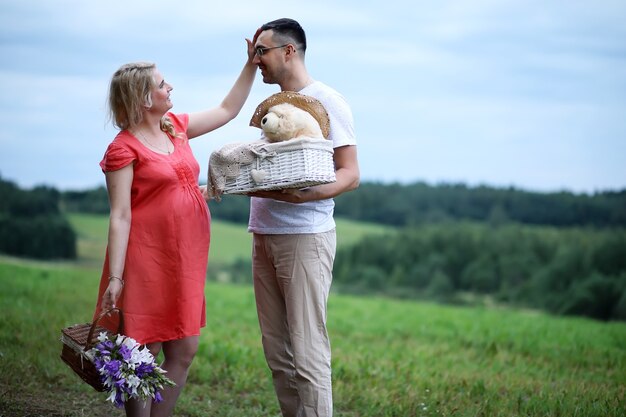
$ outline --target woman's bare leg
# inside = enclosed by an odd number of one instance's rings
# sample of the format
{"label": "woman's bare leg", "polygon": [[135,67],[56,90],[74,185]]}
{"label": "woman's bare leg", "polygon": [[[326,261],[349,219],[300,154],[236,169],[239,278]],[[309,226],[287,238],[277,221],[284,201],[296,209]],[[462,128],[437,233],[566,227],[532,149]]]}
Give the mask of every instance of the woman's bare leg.
{"label": "woman's bare leg", "polygon": [[167,371],[166,376],[175,382],[177,386],[171,387],[166,387],[162,392],[163,401],[159,403],[153,403],[151,409],[150,417],[169,417],[173,411],[178,397],[187,380],[188,372],[194,357],[197,351],[199,342],[199,336],[192,336],[181,339],[162,343],[164,358],[162,368]]}

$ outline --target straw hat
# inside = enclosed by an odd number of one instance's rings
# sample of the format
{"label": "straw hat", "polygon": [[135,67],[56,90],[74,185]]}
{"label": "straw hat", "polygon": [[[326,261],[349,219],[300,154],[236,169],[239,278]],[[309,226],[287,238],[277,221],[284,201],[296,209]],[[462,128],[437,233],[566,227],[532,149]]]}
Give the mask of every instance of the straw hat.
{"label": "straw hat", "polygon": [[328,115],[323,105],[316,98],[291,91],[283,91],[272,95],[258,105],[250,121],[250,125],[261,129],[261,121],[271,107],[283,103],[289,103],[308,112],[318,121],[324,137],[328,138],[330,127],[330,123]]}

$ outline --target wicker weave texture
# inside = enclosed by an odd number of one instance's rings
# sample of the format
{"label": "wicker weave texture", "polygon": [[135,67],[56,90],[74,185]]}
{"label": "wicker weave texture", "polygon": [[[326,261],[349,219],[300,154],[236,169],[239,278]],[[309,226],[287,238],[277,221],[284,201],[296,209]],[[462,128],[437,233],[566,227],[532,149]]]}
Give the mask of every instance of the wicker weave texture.
{"label": "wicker weave texture", "polygon": [[[238,177],[227,179],[223,194],[244,194],[250,192],[266,190],[276,190],[294,188],[303,188],[316,185],[336,182],[332,142],[324,139],[310,139],[294,142],[292,146],[286,142],[271,144],[259,149],[254,161],[250,164],[241,166]],[[258,173],[264,178],[258,182]],[[257,172],[257,181],[255,181],[253,174]]]}
{"label": "wicker weave texture", "polygon": [[61,340],[63,344],[61,355],[61,359],[84,381],[90,385],[96,390],[101,392],[105,390],[100,379],[100,376],[91,359],[87,356],[86,351],[90,349],[97,342],[97,338],[101,332],[111,333],[106,329],[97,325],[93,333],[92,339],[88,345],[87,340],[92,323],[86,323],[68,327],[62,330]]}
{"label": "wicker weave texture", "polygon": [[102,312],[92,323],[78,324],[61,329],[62,351],[60,357],[81,379],[89,384],[97,391],[101,392],[105,390],[98,372],[93,362],[93,357],[89,352],[98,342],[98,337],[102,332],[111,335],[110,331],[103,327],[98,325],[98,322],[106,315],[116,312],[119,316],[119,320],[117,332],[118,334],[122,333],[124,321],[121,309],[117,308],[113,308]]}

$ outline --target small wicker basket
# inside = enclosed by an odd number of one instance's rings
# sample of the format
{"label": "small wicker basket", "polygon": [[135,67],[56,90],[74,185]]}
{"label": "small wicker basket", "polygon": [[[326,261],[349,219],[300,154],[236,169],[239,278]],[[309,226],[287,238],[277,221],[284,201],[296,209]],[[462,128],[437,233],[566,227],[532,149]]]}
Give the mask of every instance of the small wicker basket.
{"label": "small wicker basket", "polygon": [[255,157],[252,163],[240,166],[237,177],[230,177],[226,179],[224,194],[244,194],[255,191],[300,188],[329,183],[336,181],[333,153],[332,141],[326,139],[308,138],[302,138],[282,142],[265,144],[254,149]]}
{"label": "small wicker basket", "polygon": [[122,334],[123,324],[123,316],[120,308],[114,308],[103,312],[91,323],[78,324],[62,329],[61,334],[61,340],[63,344],[61,358],[80,378],[91,386],[97,391],[101,392],[105,390],[99,374],[87,352],[98,342],[97,338],[101,332],[111,334],[111,332],[105,328],[98,325],[98,322],[106,315],[116,311],[119,317],[118,334]]}

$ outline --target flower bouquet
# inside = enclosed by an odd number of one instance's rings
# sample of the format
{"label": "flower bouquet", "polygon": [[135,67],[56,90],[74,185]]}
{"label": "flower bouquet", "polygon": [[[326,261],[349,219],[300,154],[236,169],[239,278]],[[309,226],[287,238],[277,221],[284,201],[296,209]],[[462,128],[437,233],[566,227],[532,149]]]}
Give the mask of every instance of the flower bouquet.
{"label": "flower bouquet", "polygon": [[160,402],[162,398],[160,392],[164,387],[176,385],[173,381],[165,376],[166,371],[155,364],[155,358],[145,346],[141,346],[132,338],[121,335],[112,335],[102,332],[98,336],[98,342],[93,348],[86,352],[86,356],[93,362],[105,389],[109,394],[107,400],[112,402],[117,407],[121,408],[128,399],[146,400],[151,398],[153,402]]}

